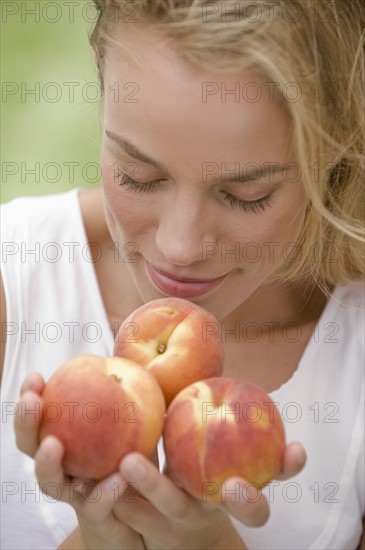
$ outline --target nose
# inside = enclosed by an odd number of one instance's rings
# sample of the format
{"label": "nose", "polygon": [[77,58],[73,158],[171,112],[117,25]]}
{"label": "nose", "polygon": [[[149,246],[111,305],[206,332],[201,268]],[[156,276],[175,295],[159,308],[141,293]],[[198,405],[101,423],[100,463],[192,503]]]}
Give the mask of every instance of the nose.
{"label": "nose", "polygon": [[203,247],[204,243],[209,243],[216,242],[216,238],[214,226],[214,221],[209,213],[205,201],[198,201],[195,193],[193,197],[186,194],[183,196],[176,197],[172,204],[170,203],[160,215],[158,227],[156,234],[156,246],[170,265],[187,266],[193,263],[202,261],[203,257]]}

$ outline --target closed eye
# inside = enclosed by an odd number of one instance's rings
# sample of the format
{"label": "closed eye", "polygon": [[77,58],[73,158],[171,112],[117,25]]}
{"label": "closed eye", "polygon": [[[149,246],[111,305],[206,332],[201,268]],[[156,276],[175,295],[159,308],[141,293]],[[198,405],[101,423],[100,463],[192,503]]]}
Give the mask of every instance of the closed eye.
{"label": "closed eye", "polygon": [[[271,206],[271,194],[257,200],[249,201],[242,200],[227,192],[223,191],[224,196],[224,200],[228,202],[231,208],[237,208],[249,213],[257,213],[266,209],[266,207]],[[162,180],[156,180],[146,183],[142,183],[132,178],[127,174],[123,172],[118,172],[115,176],[120,186],[124,186],[131,191],[148,193],[160,189],[162,185]]]}
{"label": "closed eye", "polygon": [[133,191],[142,192],[150,192],[158,189],[161,185],[161,180],[156,180],[146,183],[142,183],[135,180],[125,173],[123,172],[118,172],[115,176],[120,186],[124,186]]}
{"label": "closed eye", "polygon": [[232,208],[238,208],[246,212],[251,212],[258,213],[260,210],[263,211],[269,206],[271,206],[271,193],[264,197],[256,200],[250,201],[245,201],[237,198],[231,194],[227,192],[223,192],[225,196],[224,195],[224,199],[228,202]]}

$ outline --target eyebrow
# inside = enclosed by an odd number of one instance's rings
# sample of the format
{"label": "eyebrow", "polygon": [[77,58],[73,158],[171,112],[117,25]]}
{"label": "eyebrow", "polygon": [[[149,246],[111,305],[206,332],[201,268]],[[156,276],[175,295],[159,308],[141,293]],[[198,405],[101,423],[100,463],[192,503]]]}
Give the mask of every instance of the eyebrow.
{"label": "eyebrow", "polygon": [[[238,172],[233,174],[231,173],[227,174],[221,169],[222,175],[213,181],[225,183],[228,182],[234,182],[241,183],[258,181],[262,179],[269,173],[271,177],[274,173],[286,171],[288,168],[284,165],[276,163],[264,163],[264,165],[260,165],[255,163],[248,163],[254,165],[252,169],[247,169],[242,173]],[[233,170],[228,170],[231,172]],[[235,164],[239,164],[238,162]]]}
{"label": "eyebrow", "polygon": [[[256,181],[261,179],[269,174],[272,175],[280,171],[288,170],[288,167],[284,165],[276,163],[266,163],[263,165],[256,165],[250,170],[248,169],[243,173],[228,174],[224,173],[224,177],[221,176],[215,179],[216,182],[237,182],[242,183]],[[105,130],[105,134],[113,141],[117,143],[124,151],[132,157],[145,163],[152,165],[165,172],[168,173],[168,170],[161,164],[140,151],[136,146],[121,136],[109,130]]]}
{"label": "eyebrow", "polygon": [[112,140],[117,143],[120,147],[124,149],[124,151],[132,157],[142,162],[150,164],[160,169],[165,172],[167,172],[166,168],[163,165],[152,159],[143,153],[135,146],[127,140],[121,136],[114,133],[108,130],[105,130],[105,134]]}

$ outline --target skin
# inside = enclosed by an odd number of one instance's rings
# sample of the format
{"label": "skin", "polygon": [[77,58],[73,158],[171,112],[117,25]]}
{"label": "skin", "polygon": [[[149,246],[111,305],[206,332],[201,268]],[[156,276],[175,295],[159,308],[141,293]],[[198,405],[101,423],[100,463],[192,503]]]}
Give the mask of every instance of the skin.
{"label": "skin", "polygon": [[[268,90],[253,72],[246,71],[229,77],[186,66],[161,38],[152,34],[144,40],[129,38],[133,51],[142,56],[153,75],[148,74],[114,51],[108,52],[104,76],[105,90],[104,129],[122,136],[165,167],[164,171],[132,158],[104,133],[101,156],[106,221],[113,241],[121,243],[136,243],[138,251],[133,257],[138,262],[125,264],[136,289],[144,302],[161,297],[161,293],[152,286],[145,269],[145,260],[178,277],[211,279],[230,273],[218,290],[193,300],[214,313],[220,320],[231,317],[241,321],[267,320],[266,294],[272,295],[272,287],[260,295],[256,292],[270,273],[284,261],[282,250],[287,244],[296,240],[301,228],[307,203],[301,181],[294,183],[280,173],[252,183],[211,183],[212,177],[202,182],[202,166],[209,161],[232,170],[239,163],[238,172],[244,172],[249,163],[292,163],[296,160],[290,152],[291,134],[290,119],[279,103],[270,102]],[[253,80],[261,86],[263,97],[256,103],[227,101],[223,104],[219,93],[202,104],[201,93],[203,82],[219,82],[227,80],[227,89],[233,89],[236,81],[243,87]],[[163,179],[161,189],[147,193],[137,193],[119,185],[115,177],[114,163],[121,167],[133,162],[134,178],[145,183]],[[237,208],[232,208],[224,198],[224,192],[229,192],[239,199],[248,201],[264,197],[272,191],[272,206],[258,213],[247,213]],[[251,262],[228,254],[224,263],[220,251],[235,249],[235,243],[256,243],[262,252],[261,261]],[[115,102],[114,82],[119,82],[122,96],[122,82],[134,82],[138,84],[137,103]],[[219,252],[203,261],[203,243],[218,243]],[[291,295],[281,315],[286,316],[296,308],[297,302]],[[273,257],[269,257],[269,247],[263,243],[277,243]],[[282,288],[276,293],[281,299]]]}
{"label": "skin", "polygon": [[[189,66],[180,60],[167,41],[149,31],[136,36],[123,28],[123,38],[137,54],[142,56],[151,72],[145,72],[115,51],[107,51],[105,71],[104,129],[123,136],[151,158],[164,165],[164,170],[136,160],[125,152],[104,133],[101,154],[103,181],[103,208],[99,191],[81,201],[88,234],[102,244],[105,251],[112,242],[118,242],[122,251],[125,243],[135,243],[137,262],[114,262],[107,253],[95,267],[109,320],[122,319],[144,302],[163,297],[146,275],[145,260],[166,271],[181,277],[215,278],[230,273],[222,284],[205,296],[192,299],[227,323],[265,322],[274,320],[280,323],[295,322],[303,325],[317,320],[326,302],[310,282],[295,288],[262,286],[269,274],[284,261],[282,251],[286,244],[295,241],[302,227],[307,202],[302,183],[285,180],[277,173],[272,182],[267,178],[246,184],[202,181],[202,167],[204,162],[226,163],[230,169],[239,161],[241,169],[249,163],[279,163],[296,162],[290,150],[291,136],[290,119],[280,102],[272,102],[258,75],[247,70],[229,76]],[[250,526],[260,526],[268,519],[269,507],[265,497],[254,503],[245,501],[208,506],[198,502],[173,484],[166,474],[161,474],[154,462],[133,453],[122,460],[119,472],[101,483],[103,498],[91,505],[77,492],[72,503],[78,516],[80,528],[64,543],[63,548],[246,548],[229,521],[228,513]],[[19,449],[36,459],[36,473],[41,485],[52,482],[59,486],[72,481],[66,478],[62,468],[63,446],[55,437],[46,438],[39,448],[37,438],[38,426],[30,414],[26,424],[18,417],[15,424]],[[262,85],[263,96],[257,103],[221,101],[219,94],[201,103],[202,82],[223,82],[231,90],[238,81],[242,87],[253,81]],[[304,338],[289,355],[290,369],[278,369],[279,376],[273,375],[271,356],[264,336],[260,347],[262,356],[256,356],[257,370],[265,381],[262,387],[268,391],[290,378],[306,342]],[[235,243],[257,243],[263,252],[260,261],[251,262],[228,255],[225,263],[218,253],[203,261],[201,244],[205,242],[224,243],[228,251],[234,249]],[[161,188],[148,193],[136,192],[119,185],[112,167],[117,163],[120,167],[132,162],[137,170],[133,177],[145,183],[163,179]],[[305,463],[305,451],[298,442],[287,446],[281,479],[287,479],[298,473]],[[41,407],[44,382],[38,373],[32,373],[22,387],[21,398],[30,409],[37,401]],[[248,368],[229,367],[242,355],[244,343],[234,347],[228,340],[226,344],[227,359],[224,375],[242,377],[256,383],[255,376]],[[224,198],[224,193],[230,193],[240,200],[253,201],[269,194],[273,192],[271,206],[256,213],[233,208]],[[119,83],[121,95],[125,81],[138,83],[138,103],[116,101],[111,87]],[[123,502],[123,488],[126,481],[137,481],[140,494],[139,502],[132,506]],[[111,482],[119,483],[121,500],[116,504],[107,489]],[[131,473],[131,462],[138,459],[144,475]],[[277,241],[274,256],[270,258],[264,244]],[[71,501],[65,492],[60,499]],[[233,478],[242,485],[246,480]]]}

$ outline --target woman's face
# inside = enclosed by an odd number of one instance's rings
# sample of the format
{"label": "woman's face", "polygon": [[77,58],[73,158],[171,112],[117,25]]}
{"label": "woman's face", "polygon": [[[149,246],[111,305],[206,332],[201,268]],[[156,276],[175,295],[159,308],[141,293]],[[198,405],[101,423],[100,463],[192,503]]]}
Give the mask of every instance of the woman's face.
{"label": "woman's face", "polygon": [[[273,88],[253,72],[245,70],[229,75],[193,68],[181,60],[166,41],[147,30],[141,37],[128,32],[127,42],[132,51],[142,57],[150,72],[144,70],[115,50],[107,52],[104,76],[105,90],[104,129],[101,160],[107,222],[113,241],[118,242],[119,249],[140,296],[144,302],[171,295],[182,297],[198,303],[222,319],[243,303],[288,256],[303,224],[306,205],[306,198],[291,151],[291,124],[286,111],[272,95]],[[277,168],[289,164],[288,170]],[[121,40],[126,43],[125,30]],[[126,173],[126,178],[117,174]]]}

